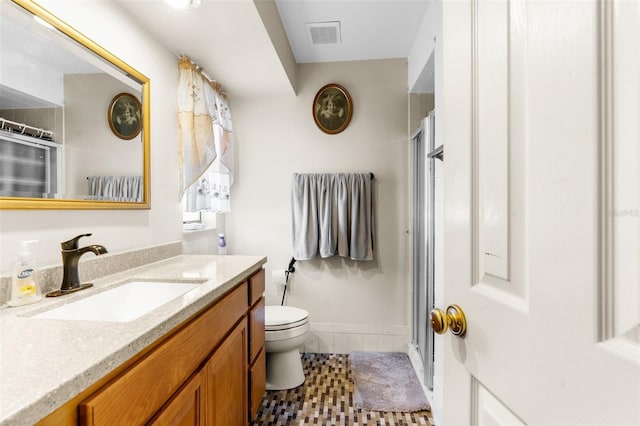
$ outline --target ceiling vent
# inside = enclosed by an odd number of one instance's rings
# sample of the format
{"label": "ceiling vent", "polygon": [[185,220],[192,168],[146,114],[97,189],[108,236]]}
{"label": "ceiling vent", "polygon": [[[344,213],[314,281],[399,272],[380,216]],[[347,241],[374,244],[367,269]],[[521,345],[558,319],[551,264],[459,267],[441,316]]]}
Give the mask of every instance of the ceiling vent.
{"label": "ceiling vent", "polygon": [[338,21],[332,21],[330,22],[315,22],[306,24],[308,29],[311,42],[313,45],[326,44],[336,44],[341,43],[340,22]]}

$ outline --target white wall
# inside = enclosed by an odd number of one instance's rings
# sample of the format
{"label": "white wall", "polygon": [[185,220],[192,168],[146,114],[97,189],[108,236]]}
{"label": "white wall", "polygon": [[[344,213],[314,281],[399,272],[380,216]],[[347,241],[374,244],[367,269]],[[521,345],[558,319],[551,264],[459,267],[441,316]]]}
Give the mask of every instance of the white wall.
{"label": "white wall", "polygon": [[[81,233],[90,232],[94,235],[85,241],[105,245],[110,251],[114,252],[180,240],[182,236],[181,229],[181,206],[177,199],[178,180],[176,98],[178,79],[177,58],[140,29],[115,3],[99,1],[72,2],[61,0],[39,0],[40,4],[151,79],[151,210],[88,211],[58,211],[0,210],[0,271],[5,275],[21,240],[36,239],[41,241],[34,253],[43,265],[59,264],[61,260],[59,243]],[[104,107],[106,121],[108,102]]]}
{"label": "white wall", "polygon": [[[271,286],[271,271],[285,269],[292,255],[290,197],[291,178],[294,172],[373,172],[375,176],[375,221],[376,227],[375,262],[356,262],[336,257],[328,259],[297,262],[288,297],[288,304],[310,311],[313,333],[304,348],[309,351],[326,352],[348,352],[352,350],[405,350],[409,332],[409,223],[407,99],[407,65],[404,59],[391,60],[309,64],[298,66],[298,97],[235,98],[231,100],[238,162],[232,194],[232,212],[226,216],[226,232],[229,253],[268,255],[267,274],[267,304],[279,304],[281,295]],[[348,129],[337,135],[326,135],[316,127],[311,113],[314,96],[321,87],[330,82],[340,83],[350,92],[354,105],[353,117]]]}
{"label": "white wall", "polygon": [[409,90],[413,93],[433,93],[434,69],[434,53],[435,47],[442,32],[441,28],[442,14],[442,0],[433,0],[430,4],[426,12],[413,45],[410,50],[408,58],[408,82]]}
{"label": "white wall", "polygon": [[45,64],[32,64],[24,59],[20,52],[14,51],[3,42],[1,54],[3,59],[0,63],[0,75],[2,75],[2,85],[27,94],[54,105],[63,105],[64,101],[63,84],[63,74]]}

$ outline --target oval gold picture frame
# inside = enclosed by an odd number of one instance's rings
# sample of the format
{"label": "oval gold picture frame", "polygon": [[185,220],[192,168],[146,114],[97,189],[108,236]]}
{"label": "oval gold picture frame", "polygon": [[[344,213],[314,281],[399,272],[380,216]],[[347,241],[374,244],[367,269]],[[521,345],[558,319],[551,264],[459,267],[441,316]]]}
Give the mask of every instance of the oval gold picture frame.
{"label": "oval gold picture frame", "polygon": [[315,96],[312,109],[314,120],[319,129],[328,134],[336,134],[341,132],[346,129],[350,122],[353,111],[353,105],[350,95],[346,89],[339,84],[331,83],[322,87]]}
{"label": "oval gold picture frame", "polygon": [[142,107],[140,102],[134,95],[127,93],[120,93],[114,97],[110,103],[108,110],[108,123],[113,133],[120,139],[129,140],[135,138],[140,133],[142,125],[142,120],[141,113]]}

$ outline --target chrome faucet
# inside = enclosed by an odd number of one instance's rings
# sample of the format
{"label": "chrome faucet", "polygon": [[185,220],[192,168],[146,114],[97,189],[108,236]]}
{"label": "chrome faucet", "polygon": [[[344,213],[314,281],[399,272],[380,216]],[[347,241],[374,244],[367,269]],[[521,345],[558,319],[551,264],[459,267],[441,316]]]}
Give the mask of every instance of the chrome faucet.
{"label": "chrome faucet", "polygon": [[85,253],[92,252],[96,255],[101,255],[108,252],[104,246],[98,245],[90,245],[80,248],[78,247],[80,238],[93,235],[91,234],[83,234],[61,243],[61,252],[63,264],[63,276],[61,289],[47,294],[48,297],[52,297],[59,296],[91,287],[93,283],[81,283],[79,278],[78,269],[78,264],[81,256]]}

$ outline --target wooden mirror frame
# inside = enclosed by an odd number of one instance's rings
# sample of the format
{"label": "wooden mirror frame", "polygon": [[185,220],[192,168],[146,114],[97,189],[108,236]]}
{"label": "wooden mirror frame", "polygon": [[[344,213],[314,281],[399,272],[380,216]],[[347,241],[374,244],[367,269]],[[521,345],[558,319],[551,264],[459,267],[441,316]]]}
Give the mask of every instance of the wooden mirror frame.
{"label": "wooden mirror frame", "polygon": [[5,209],[89,210],[134,209],[150,209],[150,79],[79,32],[33,1],[29,0],[11,0],[17,5],[48,23],[61,32],[114,66],[141,84],[142,101],[141,106],[142,119],[143,169],[142,173],[143,181],[143,197],[141,202],[135,202],[103,201],[72,199],[0,197],[0,210]]}

